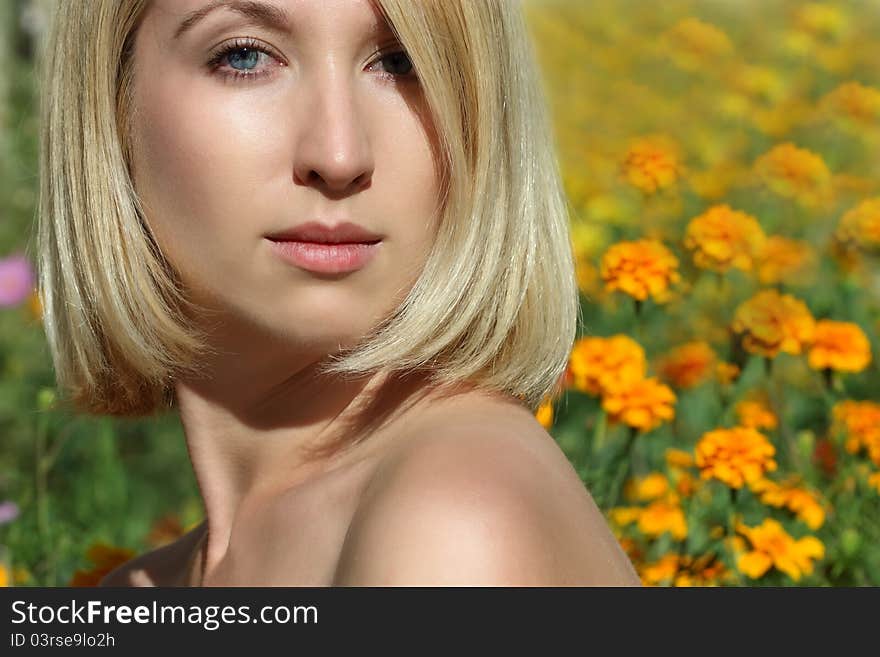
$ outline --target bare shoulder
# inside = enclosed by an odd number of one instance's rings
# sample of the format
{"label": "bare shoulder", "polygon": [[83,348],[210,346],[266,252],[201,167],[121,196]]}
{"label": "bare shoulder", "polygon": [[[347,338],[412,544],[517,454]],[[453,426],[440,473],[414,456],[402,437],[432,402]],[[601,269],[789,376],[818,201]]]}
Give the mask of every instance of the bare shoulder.
{"label": "bare shoulder", "polygon": [[381,462],[353,519],[338,563],[335,581],[336,585],[461,585],[509,586],[596,585],[621,586],[641,584],[634,569],[610,530],[602,514],[556,442],[525,408],[511,403],[469,403],[441,421],[422,425]]}
{"label": "bare shoulder", "polygon": [[184,585],[186,571],[204,529],[204,522],[174,541],[138,556],[122,564],[103,577],[97,586],[103,587],[132,587],[177,586]]}

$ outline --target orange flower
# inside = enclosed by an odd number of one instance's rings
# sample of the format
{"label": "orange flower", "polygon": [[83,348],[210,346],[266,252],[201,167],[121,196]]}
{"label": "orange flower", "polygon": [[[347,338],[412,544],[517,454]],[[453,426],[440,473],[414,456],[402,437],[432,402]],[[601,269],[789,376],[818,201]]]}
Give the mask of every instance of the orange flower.
{"label": "orange flower", "polygon": [[849,243],[861,248],[868,249],[880,248],[880,197],[875,197],[863,201],[858,205],[846,212],[841,219],[835,232],[836,238],[844,243]]}
{"label": "orange flower", "polygon": [[694,263],[701,268],[721,272],[734,268],[750,271],[756,256],[763,247],[766,238],[760,225],[754,217],[743,212],[733,210],[728,204],[720,204],[712,207],[702,214],[692,219],[687,226],[684,241],[685,247],[693,251]]}
{"label": "orange flower", "polygon": [[850,81],[840,85],[824,97],[821,102],[821,106],[826,110],[839,117],[861,125],[874,126],[880,118],[880,90],[866,86],[854,81]]}
{"label": "orange flower", "polygon": [[687,537],[688,529],[684,513],[675,495],[671,495],[663,499],[657,499],[644,508],[638,518],[638,528],[644,535],[652,537],[658,537],[668,531],[676,540],[683,540]]}
{"label": "orange flower", "polygon": [[147,542],[154,547],[158,547],[174,541],[183,535],[185,531],[180,521],[176,515],[172,514],[167,514],[156,521],[153,525],[147,537]]}
{"label": "orange flower", "polygon": [[869,486],[871,486],[876,489],[877,493],[880,494],[880,472],[875,472],[868,476],[868,482]]}
{"label": "orange flower", "polygon": [[806,206],[816,206],[829,199],[831,191],[831,173],[821,157],[805,149],[800,148],[789,142],[775,147],[758,159],[755,164],[757,174],[769,188],[780,196],[793,199]]}
{"label": "orange flower", "polygon": [[716,379],[723,385],[728,385],[737,379],[740,373],[740,369],[736,364],[725,362],[719,362],[716,369]]}
{"label": "orange flower", "polygon": [[689,468],[694,466],[695,462],[693,455],[687,451],[674,448],[667,448],[665,451],[665,458],[668,465],[675,468]]}
{"label": "orange flower", "polygon": [[671,285],[679,281],[680,277],[677,271],[678,261],[672,253],[659,241],[646,239],[636,241],[620,242],[610,247],[602,258],[600,270],[607,291],[619,290],[642,302],[650,295],[656,302],[665,300],[664,295]]}
{"label": "orange flower", "polygon": [[624,487],[624,495],[628,500],[645,501],[649,501],[661,497],[667,493],[669,489],[669,483],[665,475],[659,472],[655,472],[642,477],[630,479]]}
{"label": "orange flower", "polygon": [[736,404],[735,409],[740,425],[756,429],[773,429],[777,427],[778,423],[776,416],[767,405],[766,400],[756,398],[743,400]]}
{"label": "orange flower", "polygon": [[790,239],[782,236],[775,235],[768,238],[759,254],[757,270],[758,279],[762,284],[770,285],[782,282],[790,283],[795,282],[803,283],[803,279],[814,267],[816,263],[816,256],[811,246],[806,241]]}
{"label": "orange flower", "polygon": [[815,328],[815,321],[804,303],[790,295],[783,295],[772,289],[760,291],[737,308],[732,326],[734,331],[744,334],[743,345],[747,351],[768,357],[774,357],[781,351],[792,354],[800,354],[807,344],[812,341]]}
{"label": "orange flower", "polygon": [[732,488],[741,488],[744,483],[751,483],[764,476],[766,472],[776,470],[777,465],[774,460],[775,448],[765,436],[753,428],[743,427],[735,427],[728,429],[717,429],[705,433],[696,446],[696,463],[701,471],[701,478],[705,479],[716,478]]}
{"label": "orange flower", "polygon": [[552,401],[546,401],[540,405],[536,412],[535,416],[538,421],[545,429],[549,429],[553,423],[553,405]]}
{"label": "orange flower", "polygon": [[710,376],[715,362],[716,356],[710,345],[704,341],[694,341],[683,344],[669,352],[667,356],[662,359],[658,368],[660,375],[675,386],[682,388],[694,387]]}
{"label": "orange flower", "polygon": [[641,431],[646,432],[658,426],[665,420],[671,420],[674,416],[675,395],[670,388],[658,382],[654,377],[621,383],[605,390],[602,400],[602,407],[607,412],[612,423],[622,422]]}
{"label": "orange flower", "polygon": [[647,194],[651,194],[671,186],[681,177],[683,170],[678,147],[666,137],[654,135],[634,140],[630,145],[621,166],[622,174],[630,184]]}
{"label": "orange flower", "polygon": [[844,400],[835,404],[832,410],[835,431],[844,433],[846,437],[845,448],[849,453],[854,454],[863,449],[867,452],[870,459],[880,467],[880,404],[870,401],[864,401]]}
{"label": "orange flower", "polygon": [[572,378],[572,386],[576,389],[594,395],[600,395],[608,387],[643,378],[646,372],[646,359],[644,350],[639,344],[624,334],[618,334],[610,337],[585,337],[577,340],[570,355],[568,367]]}
{"label": "orange flower", "polygon": [[664,45],[669,55],[676,64],[686,70],[698,70],[714,60],[724,57],[733,51],[733,46],[729,38],[722,30],[711,24],[694,17],[687,17],[675,24],[664,36]]}
{"label": "orange flower", "polygon": [[827,368],[847,372],[858,372],[864,370],[871,361],[871,348],[868,338],[859,326],[853,323],[823,319],[816,322],[815,332],[812,345],[808,354],[808,362],[811,368],[819,370]]}
{"label": "orange flower", "polygon": [[670,553],[662,557],[655,563],[646,565],[641,568],[640,576],[645,586],[667,585],[671,584],[677,587],[704,586],[716,586],[719,580],[728,580],[730,574],[714,554],[710,553],[695,558],[688,555],[681,555]]}
{"label": "orange flower", "polygon": [[90,570],[76,570],[68,586],[74,587],[84,587],[97,586],[102,578],[118,566],[130,560],[135,556],[135,552],[129,549],[111,546],[105,543],[99,542],[94,544],[88,549],[86,556],[95,566]]}
{"label": "orange flower", "polygon": [[825,519],[825,512],[817,494],[798,485],[797,477],[780,484],[766,478],[762,478],[752,483],[749,488],[754,492],[759,494],[762,503],[779,508],[785,507],[795,513],[797,517],[804,521],[810,529],[815,530],[821,527]]}
{"label": "orange flower", "polygon": [[679,554],[671,553],[663,556],[656,562],[644,566],[641,570],[640,574],[643,584],[647,586],[655,586],[666,583],[670,583],[678,572],[679,564]]}
{"label": "orange flower", "polygon": [[796,540],[785,531],[779,522],[771,518],[766,518],[760,526],[749,527],[739,523],[737,530],[748,538],[753,550],[739,556],[737,563],[737,568],[753,579],[761,578],[772,565],[796,581],[806,574],[813,573],[812,559],[820,559],[824,557],[824,545],[814,537],[806,537]]}

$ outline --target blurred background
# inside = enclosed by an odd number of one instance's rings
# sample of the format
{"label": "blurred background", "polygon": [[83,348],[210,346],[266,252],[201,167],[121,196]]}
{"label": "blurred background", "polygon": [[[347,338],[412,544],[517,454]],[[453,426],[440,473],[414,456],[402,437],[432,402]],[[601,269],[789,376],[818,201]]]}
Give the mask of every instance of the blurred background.
{"label": "blurred background", "polygon": [[[570,203],[572,238],[585,317],[561,389],[536,414],[575,466],[647,585],[795,586],[880,585],[880,121],[880,3],[865,1],[650,0],[526,1],[525,7],[555,124],[560,163]],[[134,555],[174,539],[202,519],[202,508],[176,416],[141,421],[73,417],[59,410],[34,281],[33,230],[38,186],[35,57],[52,0],[0,0],[0,149],[0,586],[93,586],[105,572]]]}

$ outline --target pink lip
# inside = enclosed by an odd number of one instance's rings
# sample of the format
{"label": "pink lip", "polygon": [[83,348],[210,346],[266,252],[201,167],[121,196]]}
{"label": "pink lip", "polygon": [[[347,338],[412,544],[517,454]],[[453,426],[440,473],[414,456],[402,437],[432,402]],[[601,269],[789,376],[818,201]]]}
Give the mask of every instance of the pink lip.
{"label": "pink lip", "polygon": [[381,240],[382,236],[375,234],[356,224],[349,222],[342,222],[332,226],[316,221],[312,221],[291,227],[266,236],[270,239],[276,241],[294,241],[320,243],[356,243],[377,242]]}
{"label": "pink lip", "polygon": [[298,267],[315,273],[334,274],[352,272],[362,268],[375,257],[380,247],[381,242],[341,243],[322,243],[303,241],[270,239],[271,246],[284,260]]}

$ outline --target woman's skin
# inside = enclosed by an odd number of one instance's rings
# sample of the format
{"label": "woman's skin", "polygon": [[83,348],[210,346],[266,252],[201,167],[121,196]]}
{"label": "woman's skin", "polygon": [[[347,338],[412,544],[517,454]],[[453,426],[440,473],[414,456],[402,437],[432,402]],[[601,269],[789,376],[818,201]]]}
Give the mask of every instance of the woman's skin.
{"label": "woman's skin", "polygon": [[[207,376],[177,381],[176,392],[188,449],[206,509],[206,521],[174,543],[137,558],[105,577],[104,585],[201,585],[638,584],[637,576],[563,453],[530,413],[510,396],[481,392],[464,385],[444,396],[418,374],[391,377],[384,373],[355,380],[315,376],[315,367],[328,353],[353,344],[402,300],[420,272],[436,231],[440,172],[436,164],[437,141],[419,83],[381,14],[366,0],[277,0],[244,4],[276,7],[287,13],[288,28],[271,28],[230,7],[215,8],[175,37],[187,15],[216,3],[205,0],[152,0],[135,40],[133,178],[156,238],[194,299],[211,312],[197,318],[221,354],[203,362]],[[278,259],[265,236],[307,221],[334,223],[347,219],[383,236],[378,255],[365,268],[345,275],[317,275]],[[270,54],[227,53],[212,70],[207,64],[222,45],[250,37]],[[236,70],[254,78],[233,79]]]}

